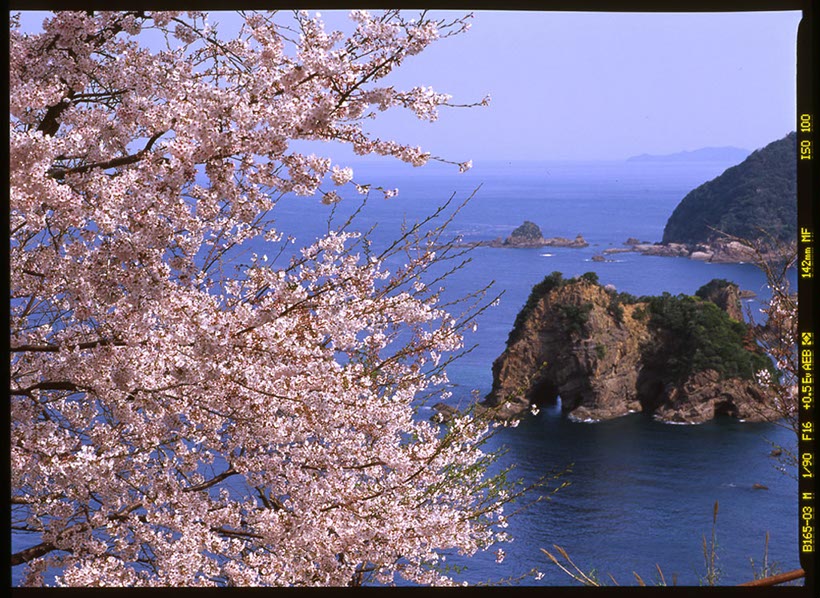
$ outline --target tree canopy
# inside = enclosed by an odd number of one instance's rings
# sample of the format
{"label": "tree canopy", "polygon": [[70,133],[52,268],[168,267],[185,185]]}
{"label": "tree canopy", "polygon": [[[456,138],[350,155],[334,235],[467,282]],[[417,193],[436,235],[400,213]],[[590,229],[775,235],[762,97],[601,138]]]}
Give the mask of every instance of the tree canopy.
{"label": "tree canopy", "polygon": [[[456,416],[446,429],[415,416],[416,400],[446,383],[445,356],[459,350],[472,311],[454,318],[439,303],[438,290],[426,286],[423,275],[439,260],[458,258],[435,230],[425,233],[415,226],[380,253],[349,227],[331,231],[283,264],[241,249],[253,239],[277,248],[290,241],[272,218],[282,194],[318,197],[330,205],[346,194],[378,192],[341,163],[292,149],[296,139],[350,144],[357,154],[381,154],[422,166],[432,156],[416,146],[370,137],[362,123],[393,106],[432,122],[450,97],[422,85],[402,91],[379,81],[436,40],[467,30],[469,17],[440,21],[424,13],[410,19],[393,10],[378,14],[352,11],[352,34],[326,31],[320,18],[306,13],[246,13],[238,37],[224,39],[201,12],[59,12],[45,20],[41,33],[25,34],[12,14],[10,38],[10,376],[12,531],[32,536],[29,549],[13,548],[12,565],[26,565],[25,584],[44,584],[54,574],[59,585],[350,585],[401,578],[417,583],[454,583],[441,564],[441,551],[474,552],[506,539],[503,505],[512,497],[501,479],[484,476],[492,457],[481,450],[489,425],[469,414]],[[405,266],[390,272],[384,264],[393,255],[404,255]],[[142,43],[146,32],[166,43],[157,50]]]}

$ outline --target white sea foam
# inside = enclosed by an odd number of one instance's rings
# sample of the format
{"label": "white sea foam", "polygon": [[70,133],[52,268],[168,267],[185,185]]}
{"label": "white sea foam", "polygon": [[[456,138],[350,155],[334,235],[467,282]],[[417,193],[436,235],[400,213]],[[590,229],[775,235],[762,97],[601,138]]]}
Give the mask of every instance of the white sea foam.
{"label": "white sea foam", "polygon": [[598,419],[590,418],[581,419],[570,414],[568,417],[569,420],[576,423],[597,423],[601,421],[603,421]]}
{"label": "white sea foam", "polygon": [[665,420],[659,417],[653,415],[653,419],[658,422],[670,425],[697,425],[696,423],[692,422],[681,422]]}

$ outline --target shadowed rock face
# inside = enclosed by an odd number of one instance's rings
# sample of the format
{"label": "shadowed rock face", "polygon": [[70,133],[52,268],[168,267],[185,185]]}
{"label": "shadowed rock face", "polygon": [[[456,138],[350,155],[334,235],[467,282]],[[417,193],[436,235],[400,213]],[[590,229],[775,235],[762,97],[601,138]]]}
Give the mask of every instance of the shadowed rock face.
{"label": "shadowed rock face", "polygon": [[522,225],[513,230],[509,239],[525,241],[540,241],[543,236],[540,227],[531,221],[525,221]]}
{"label": "shadowed rock face", "polygon": [[[507,349],[493,363],[493,389],[484,401],[487,406],[497,407],[500,419],[514,417],[529,409],[533,404],[550,405],[560,396],[563,411],[580,420],[605,420],[640,411],[650,413],[665,421],[700,423],[721,414],[751,421],[767,419],[772,416],[770,396],[752,380],[729,378],[709,369],[690,373],[681,379],[670,381],[669,368],[678,346],[670,331],[659,328],[649,315],[647,302],[617,303],[615,292],[583,278],[548,289],[539,297],[532,297],[510,336]],[[732,316],[740,316],[736,285],[715,284],[708,296]]]}

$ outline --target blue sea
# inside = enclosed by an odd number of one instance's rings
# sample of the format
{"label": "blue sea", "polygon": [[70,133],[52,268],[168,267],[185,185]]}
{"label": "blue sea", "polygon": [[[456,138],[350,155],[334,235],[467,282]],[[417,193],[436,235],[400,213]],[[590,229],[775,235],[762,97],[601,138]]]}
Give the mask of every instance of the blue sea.
{"label": "blue sea", "polygon": [[[492,552],[468,558],[450,553],[446,562],[468,568],[455,578],[472,583],[498,582],[531,585],[579,585],[549,561],[540,549],[561,545],[580,568],[607,583],[635,584],[634,571],[650,584],[658,580],[657,565],[669,584],[699,585],[706,572],[702,547],[703,537],[711,539],[714,503],[720,503],[716,530],[719,584],[737,584],[754,578],[751,560],[761,563],[768,532],[768,560],[784,572],[798,567],[797,481],[776,469],[770,442],[791,446],[794,434],[778,426],[722,420],[695,426],[661,424],[640,414],[595,424],[570,422],[556,407],[526,418],[517,428],[503,428],[486,447],[507,449],[498,466],[515,465],[513,476],[528,482],[572,468],[558,479],[571,484],[554,494],[547,487],[539,493],[549,497],[512,516],[508,530],[515,540],[505,545],[506,559],[498,565]],[[454,406],[468,403],[473,389],[486,396],[492,385],[491,363],[504,350],[506,338],[533,285],[555,270],[569,277],[594,270],[602,283],[633,294],[690,293],[713,278],[725,278],[759,295],[747,304],[755,311],[767,296],[764,276],[751,264],[709,264],[686,259],[644,256],[632,253],[612,254],[607,262],[592,262],[591,257],[632,237],[649,242],[660,241],[667,218],[687,192],[713,178],[733,164],[712,162],[477,162],[472,170],[460,175],[454,166],[434,164],[419,168],[381,161],[354,165],[355,182],[400,189],[398,196],[387,201],[374,192],[351,227],[362,231],[377,225],[371,236],[376,250],[394,238],[403,225],[422,219],[453,195],[456,204],[473,194],[471,201],[455,216],[448,230],[468,242],[505,237],[526,219],[539,225],[545,237],[582,235],[591,245],[583,249],[555,248],[518,249],[479,247],[470,252],[471,261],[448,280],[443,298],[457,298],[493,282],[490,295],[503,293],[497,305],[479,315],[477,332],[467,335],[467,345],[477,347],[448,368]],[[328,229],[329,209],[314,198],[285,197],[274,212],[278,228],[304,246]],[[358,206],[361,198],[352,191],[337,208],[331,228]],[[258,245],[252,250],[273,256],[275,248]],[[524,575],[535,568],[544,574],[540,580]],[[20,567],[13,572],[13,583],[19,583]],[[423,406],[419,416],[427,417],[433,413]],[[753,484],[763,484],[768,490],[753,490]]]}
{"label": "blue sea", "polygon": [[[731,585],[754,579],[752,563],[762,564],[768,532],[768,560],[784,572],[799,567],[796,480],[775,469],[771,442],[791,447],[794,433],[774,425],[721,420],[694,426],[662,424],[640,414],[594,424],[569,421],[556,407],[527,418],[516,428],[503,428],[487,448],[506,448],[500,465],[514,465],[517,476],[528,482],[572,468],[558,479],[571,484],[554,494],[547,488],[541,494],[549,497],[512,516],[509,531],[515,540],[504,547],[507,557],[498,565],[492,553],[466,558],[450,555],[447,562],[468,567],[457,579],[474,583],[511,582],[527,585],[580,585],[550,562],[540,549],[561,545],[580,568],[605,583],[636,584],[635,572],[649,585],[659,581],[658,565],[668,584],[700,585],[706,574],[702,545],[704,536],[711,542],[714,503],[719,505],[716,529],[718,583]],[[497,306],[487,310],[478,318],[478,330],[466,339],[475,349],[448,368],[453,394],[448,403],[465,406],[475,388],[482,397],[492,389],[491,362],[504,351],[506,338],[533,285],[555,270],[568,277],[594,270],[602,283],[633,294],[692,293],[712,278],[725,278],[758,295],[745,303],[756,313],[768,293],[763,275],[752,264],[710,264],[687,259],[646,256],[633,253],[612,253],[606,263],[590,261],[606,248],[623,247],[628,237],[651,242],[660,241],[667,218],[686,193],[721,174],[732,163],[710,162],[623,162],[480,162],[464,175],[443,164],[415,169],[393,164],[360,165],[354,168],[355,180],[400,189],[397,197],[387,200],[372,196],[359,217],[362,229],[378,223],[373,239],[385,242],[399,232],[402,222],[419,221],[454,194],[454,203],[475,194],[449,227],[467,242],[507,236],[526,219],[539,225],[545,237],[583,235],[591,246],[581,249],[547,247],[530,249],[477,247],[470,254],[472,261],[448,281],[444,297],[455,298],[493,282],[491,294],[504,292]],[[309,237],[328,229],[321,212],[310,200],[293,199],[279,206],[279,227],[288,231],[303,230]],[[525,575],[534,568],[543,573],[541,580]],[[357,197],[350,196],[350,204],[340,210],[352,210]],[[754,490],[753,484],[763,484],[768,490]]]}

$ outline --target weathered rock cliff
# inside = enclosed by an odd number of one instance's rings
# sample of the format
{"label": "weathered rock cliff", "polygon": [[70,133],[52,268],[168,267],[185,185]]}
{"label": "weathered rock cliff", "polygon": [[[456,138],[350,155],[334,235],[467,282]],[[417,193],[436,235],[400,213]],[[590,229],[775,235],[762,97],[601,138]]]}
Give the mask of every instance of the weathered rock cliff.
{"label": "weathered rock cliff", "polygon": [[[736,285],[717,280],[701,288],[698,297],[635,298],[600,286],[593,272],[576,279],[564,280],[557,271],[537,285],[518,317],[504,353],[493,363],[493,387],[484,404],[496,408],[498,418],[510,418],[521,414],[535,404],[554,404],[560,396],[562,411],[579,420],[607,420],[641,410],[666,421],[700,423],[722,414],[749,420],[762,420],[772,415],[768,393],[754,382],[754,370],[765,367],[766,359],[748,343],[748,327],[742,323]],[[692,326],[691,335],[680,326]]]}

